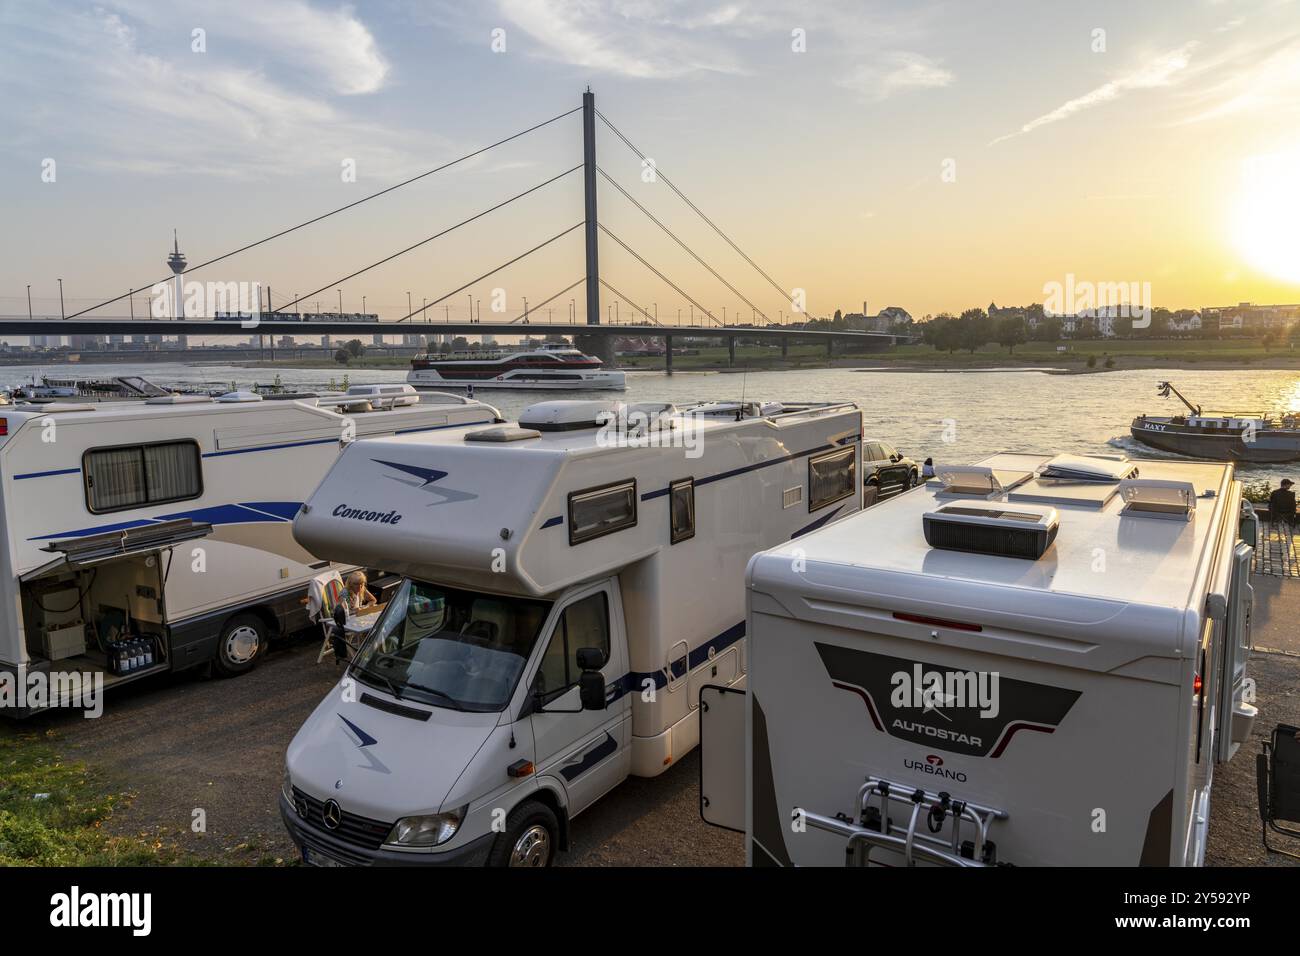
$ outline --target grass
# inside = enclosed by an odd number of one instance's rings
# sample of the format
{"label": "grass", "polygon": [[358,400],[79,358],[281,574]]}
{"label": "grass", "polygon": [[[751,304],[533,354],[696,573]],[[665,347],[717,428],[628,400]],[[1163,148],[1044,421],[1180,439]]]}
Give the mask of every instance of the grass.
{"label": "grass", "polygon": [[113,836],[104,827],[126,795],[112,793],[99,776],[81,763],[65,761],[52,745],[52,734],[6,733],[0,736],[0,866],[142,866],[187,862],[175,848],[139,837]]}

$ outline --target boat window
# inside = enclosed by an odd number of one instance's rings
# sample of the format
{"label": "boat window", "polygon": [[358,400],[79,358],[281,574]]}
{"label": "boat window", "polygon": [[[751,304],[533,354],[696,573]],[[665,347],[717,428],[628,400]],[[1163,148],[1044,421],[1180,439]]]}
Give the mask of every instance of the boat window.
{"label": "boat window", "polygon": [[636,525],[637,519],[636,480],[631,479],[620,482],[569,494],[569,537],[571,546]]}
{"label": "boat window", "polygon": [[462,711],[499,712],[508,703],[549,611],[551,603],[492,595],[409,580],[399,586],[355,659],[350,672],[358,681],[393,694],[398,698]]}
{"label": "boat window", "polygon": [[809,461],[809,506],[809,513],[852,495],[856,492],[856,449],[851,446],[846,448],[811,457]]}
{"label": "boat window", "polygon": [[202,495],[201,455],[198,444],[191,439],[142,445],[120,446],[88,450],[82,459],[87,508],[97,514],[196,498]]}
{"label": "boat window", "polygon": [[607,593],[603,590],[577,601],[565,608],[557,623],[539,668],[534,689],[540,696],[543,704],[555,699],[577,683],[581,672],[576,657],[578,650],[585,648],[597,648],[603,651],[607,661],[611,652]]}
{"label": "boat window", "polygon": [[674,544],[693,538],[695,534],[695,502],[693,477],[671,482],[669,491],[670,507],[670,543]]}

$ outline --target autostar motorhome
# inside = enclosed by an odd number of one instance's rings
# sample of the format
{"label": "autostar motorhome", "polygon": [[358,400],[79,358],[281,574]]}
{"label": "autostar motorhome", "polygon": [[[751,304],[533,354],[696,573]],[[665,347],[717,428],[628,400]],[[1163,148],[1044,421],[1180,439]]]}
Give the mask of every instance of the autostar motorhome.
{"label": "autostar motorhome", "polygon": [[[938,480],[798,541],[758,555],[748,567],[748,693],[704,690],[702,812],[707,820],[747,830],[747,857],[752,865],[956,864],[1073,865],[1199,865],[1204,858],[1214,766],[1229,759],[1249,733],[1255,714],[1245,668],[1250,646],[1251,550],[1238,536],[1242,494],[1230,464],[999,454],[973,467],[938,467]],[[740,773],[732,741],[747,738],[748,773]]]}
{"label": "autostar motorhome", "polygon": [[304,582],[327,567],[292,541],[290,520],[335,459],[341,442],[372,435],[486,424],[497,419],[495,409],[451,395],[427,396],[424,404],[408,385],[358,386],[347,394],[294,401],[267,401],[240,391],[218,399],[176,395],[101,404],[15,404],[0,408],[0,681],[0,713],[13,716],[59,702],[16,692],[18,684],[52,672],[102,675],[106,687],[153,673],[211,663],[227,675],[250,669],[270,637],[303,625]]}
{"label": "autostar motorhome", "polygon": [[734,683],[744,674],[744,565],[754,553],[859,509],[861,413],[851,404],[801,405],[717,404],[681,409],[600,402],[548,402],[526,409],[517,426],[357,442],[345,452],[293,523],[297,540],[320,557],[388,568],[408,575],[341,682],[321,703],[290,744],[280,807],[286,826],[309,862],[546,865],[567,839],[569,820],[629,775],[656,776],[694,747],[698,738],[697,695],[701,683]]}

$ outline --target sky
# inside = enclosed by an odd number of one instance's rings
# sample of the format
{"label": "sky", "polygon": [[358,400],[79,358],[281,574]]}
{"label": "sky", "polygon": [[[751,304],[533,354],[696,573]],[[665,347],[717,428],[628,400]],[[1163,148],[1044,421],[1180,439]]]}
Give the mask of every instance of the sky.
{"label": "sky", "polygon": [[[641,263],[626,246],[716,316],[789,318],[797,289],[814,315],[902,306],[916,317],[978,305],[1042,303],[1052,282],[1149,283],[1154,305],[1188,309],[1246,301],[1300,303],[1300,4],[1275,0],[940,2],[672,0],[493,0],[489,2],[276,0],[51,2],[0,0],[0,314],[25,315],[28,283],[36,314],[58,314],[60,277],[68,313],[139,287],[146,289],[164,276],[174,228],[192,265],[346,204],[575,108],[589,85],[599,111],[654,163],[653,177],[641,158],[598,121],[597,164],[736,290],[730,290],[604,179],[599,181],[600,260],[604,309],[657,308],[662,321],[689,316],[692,303]],[[441,297],[584,219],[580,170],[357,278],[338,280],[582,163],[581,115],[575,113],[472,159],[189,276],[189,280],[270,284],[276,306],[307,292],[306,311],[363,308],[391,319]],[[430,309],[430,319],[466,319],[472,297],[489,317],[494,301],[511,318],[583,277],[581,228]],[[672,181],[744,254],[737,252],[664,183]],[[542,308],[563,319],[581,286]],[[125,301],[98,314],[126,314]]]}

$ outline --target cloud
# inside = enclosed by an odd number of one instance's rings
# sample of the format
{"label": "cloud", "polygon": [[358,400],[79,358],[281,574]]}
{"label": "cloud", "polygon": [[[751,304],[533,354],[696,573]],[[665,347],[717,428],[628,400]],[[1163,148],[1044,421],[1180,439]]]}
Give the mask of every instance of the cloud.
{"label": "cloud", "polygon": [[530,45],[512,44],[507,30],[507,51],[523,49],[545,58],[596,71],[637,78],[673,78],[700,71],[743,73],[737,58],[720,41],[717,31],[736,24],[742,9],[733,5],[702,14],[696,11],[683,18],[675,16],[675,7],[652,3],[602,3],[591,0],[500,0],[498,6],[502,15],[535,42]]}
{"label": "cloud", "polygon": [[[350,115],[336,96],[322,96],[296,69],[297,61],[336,55],[342,62],[319,68],[335,94],[360,93],[381,83],[388,69],[363,26],[358,33],[345,11],[321,17],[296,0],[271,13],[253,14],[269,30],[270,19],[280,18],[274,34],[244,29],[239,36],[265,37],[265,45],[286,51],[271,63],[285,79],[270,77],[256,56],[235,55],[231,32],[220,17],[180,16],[206,30],[207,54],[190,51],[190,25],[160,24],[157,14],[134,19],[131,1],[51,18],[34,13],[9,26],[0,42],[0,95],[11,103],[32,104],[12,117],[10,144],[40,140],[82,165],[149,174],[183,174],[240,179],[340,167],[343,158],[355,159],[363,176],[388,177],[415,169],[413,138]],[[64,120],[50,126],[50,116]]]}
{"label": "cloud", "polygon": [[860,65],[839,81],[839,85],[849,88],[870,99],[878,101],[883,100],[899,92],[947,87],[954,81],[954,74],[933,60],[918,53],[902,51],[895,51],[876,58],[874,63]]}
{"label": "cloud", "polygon": [[194,27],[205,29],[212,54],[230,54],[230,44],[249,45],[273,54],[277,61],[293,65],[295,71],[324,79],[334,92],[346,95],[373,93],[382,88],[391,70],[374,37],[348,6],[332,10],[317,9],[305,0],[224,0],[218,8],[198,0],[172,0],[163,8],[148,0],[107,0],[104,8],[138,22],[161,26],[164,21],[187,38]]}
{"label": "cloud", "polygon": [[1158,56],[1134,71],[1100,86],[1083,95],[1067,101],[1060,106],[1027,122],[1018,130],[992,140],[989,146],[1069,118],[1079,113],[1116,100],[1133,91],[1150,89],[1170,85],[1190,66],[1192,54],[1200,44],[1192,40],[1177,49]]}
{"label": "cloud", "polygon": [[1294,111],[1300,103],[1300,34],[1292,34],[1261,47],[1257,45],[1240,45],[1224,53],[1216,63],[1215,80],[1202,88],[1190,92],[1188,98],[1194,105],[1195,113],[1180,121],[1179,125],[1207,121],[1245,113]]}

